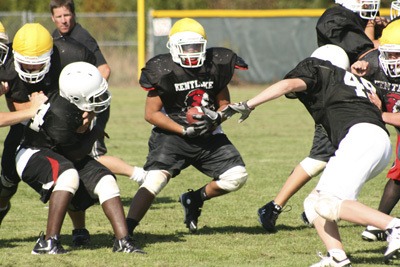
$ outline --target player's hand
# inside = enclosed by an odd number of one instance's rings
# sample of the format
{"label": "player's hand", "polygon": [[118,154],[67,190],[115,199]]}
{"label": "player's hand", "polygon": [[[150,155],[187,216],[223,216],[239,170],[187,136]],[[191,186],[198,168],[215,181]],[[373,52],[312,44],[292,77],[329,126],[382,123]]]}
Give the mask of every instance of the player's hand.
{"label": "player's hand", "polygon": [[41,106],[43,104],[48,100],[48,97],[41,92],[35,92],[31,94],[29,100],[30,98],[30,107],[34,113],[34,115]]}
{"label": "player's hand", "polygon": [[77,133],[85,133],[89,128],[91,123],[95,116],[95,113],[93,112],[89,112],[85,111],[82,115],[83,123],[77,130]]}
{"label": "player's hand", "polygon": [[9,90],[9,85],[7,81],[1,81],[0,84],[0,96],[7,93]]}
{"label": "player's hand", "polygon": [[248,118],[250,114],[254,109],[255,108],[251,108],[247,105],[247,101],[243,101],[245,102],[233,103],[235,104],[230,104],[229,107],[231,109],[236,113],[240,113],[241,115],[241,116],[238,121],[238,123],[241,123]]}
{"label": "player's hand", "polygon": [[380,99],[376,93],[372,92],[368,94],[369,99],[374,105],[378,107],[379,110],[382,110],[382,103]]}
{"label": "player's hand", "polygon": [[204,136],[209,130],[206,125],[205,121],[201,121],[193,123],[192,124],[183,128],[183,133],[182,131],[183,136],[191,138],[199,137],[200,136]]}
{"label": "player's hand", "polygon": [[222,123],[222,117],[220,112],[213,111],[207,108],[203,107],[201,107],[202,111],[203,111],[204,115],[196,114],[193,115],[193,118],[198,120],[204,122],[205,126],[210,130],[214,129],[217,126]]}
{"label": "player's hand", "polygon": [[351,65],[351,73],[352,73],[359,76],[363,76],[367,74],[368,74],[369,68],[369,62],[362,60],[358,61],[357,61]]}

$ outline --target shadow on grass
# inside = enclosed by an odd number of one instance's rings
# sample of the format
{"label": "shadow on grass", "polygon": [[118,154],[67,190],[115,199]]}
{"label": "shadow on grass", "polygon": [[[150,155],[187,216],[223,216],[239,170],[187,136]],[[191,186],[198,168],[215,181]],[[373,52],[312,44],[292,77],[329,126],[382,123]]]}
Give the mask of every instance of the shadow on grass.
{"label": "shadow on grass", "polygon": [[[72,247],[72,235],[62,235],[60,240],[61,240],[63,246],[70,246],[66,249],[70,251],[79,250],[94,250],[102,248],[108,248],[112,249],[114,241],[114,236],[109,234],[103,233],[97,234],[91,234],[91,240],[89,245],[80,247]],[[136,246],[143,248],[148,244],[164,242],[185,242],[184,235],[180,234],[161,235],[146,233],[134,233],[133,241]],[[18,243],[25,243],[27,242],[32,243],[32,248],[33,248],[39,236],[32,236],[30,237],[21,238],[3,239],[0,240],[0,248],[5,247],[9,248],[18,247]]]}
{"label": "shadow on grass", "polygon": [[[169,197],[156,197],[152,205],[152,207],[158,204],[164,204],[177,203],[178,201],[178,196],[176,199]],[[132,194],[132,197],[122,197],[121,200],[124,207],[129,207],[131,203],[133,196]]]}
{"label": "shadow on grass", "polygon": [[[353,264],[366,264],[374,266],[377,265],[385,265],[384,260],[384,252],[386,251],[387,247],[386,242],[384,242],[380,243],[376,242],[377,246],[373,249],[367,249],[357,250],[349,255],[348,256]],[[400,261],[396,260],[393,262],[396,266],[400,266]],[[374,256],[364,257],[361,255],[364,254],[372,255]]]}

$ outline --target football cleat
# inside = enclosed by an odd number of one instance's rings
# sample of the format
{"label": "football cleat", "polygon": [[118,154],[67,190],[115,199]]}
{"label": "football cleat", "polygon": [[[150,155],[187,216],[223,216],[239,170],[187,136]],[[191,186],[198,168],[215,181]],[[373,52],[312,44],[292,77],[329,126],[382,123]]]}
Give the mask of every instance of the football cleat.
{"label": "football cleat", "polygon": [[72,242],[73,246],[77,247],[81,246],[85,246],[89,244],[90,242],[90,235],[88,230],[84,228],[80,229],[74,229],[72,232]]}
{"label": "football cleat", "polygon": [[367,226],[365,230],[363,231],[361,235],[363,240],[371,242],[374,241],[386,241],[387,237],[387,235],[386,231],[370,226]]}
{"label": "football cleat", "polygon": [[384,261],[386,264],[390,263],[395,259],[399,259],[400,257],[400,226],[392,228],[391,228],[387,230],[388,234],[388,239],[387,237],[388,243],[388,247],[384,254]]}
{"label": "football cleat", "polygon": [[9,211],[11,207],[11,203],[9,201],[7,208],[4,210],[0,211],[0,226],[2,222],[2,221],[5,217]]}
{"label": "football cleat", "polygon": [[352,267],[350,260],[347,258],[344,259],[339,261],[334,257],[329,255],[329,252],[327,256],[323,256],[319,251],[318,255],[321,259],[321,261],[310,266],[311,267]]}
{"label": "football cleat", "polygon": [[55,236],[51,237],[47,240],[45,240],[45,236],[43,232],[41,232],[37,241],[31,253],[34,254],[66,254],[67,252],[62,246],[58,236]]}
{"label": "football cleat", "polygon": [[198,217],[201,215],[201,211],[202,205],[199,203],[195,203],[193,195],[194,193],[193,189],[189,189],[187,193],[183,193],[179,198],[179,202],[180,202],[183,208],[184,212],[184,218],[185,216],[184,222],[191,233],[195,233],[197,230]]}
{"label": "football cleat", "polygon": [[259,221],[260,223],[267,232],[271,232],[272,233],[277,231],[275,226],[277,218],[282,211],[282,207],[274,203],[274,201],[271,201],[259,209],[258,210]]}
{"label": "football cleat", "polygon": [[112,252],[113,251],[114,252],[133,253],[146,254],[146,252],[135,246],[131,237],[127,236],[119,240],[115,239]]}

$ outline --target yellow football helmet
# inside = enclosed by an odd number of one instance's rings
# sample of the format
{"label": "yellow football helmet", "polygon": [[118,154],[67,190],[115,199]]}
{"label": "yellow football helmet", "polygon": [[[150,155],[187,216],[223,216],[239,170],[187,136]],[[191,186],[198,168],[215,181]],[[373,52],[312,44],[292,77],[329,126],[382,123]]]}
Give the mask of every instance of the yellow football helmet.
{"label": "yellow football helmet", "polygon": [[[18,73],[20,78],[27,83],[39,83],[49,71],[50,67],[51,55],[53,51],[53,39],[48,30],[38,23],[27,23],[18,30],[13,40],[12,49],[13,47],[15,69]],[[31,69],[27,69],[27,65],[33,68]]]}
{"label": "yellow football helmet", "polygon": [[394,20],[385,27],[379,40],[380,43],[379,48],[380,53],[379,57],[379,61],[382,68],[386,75],[388,75],[391,77],[396,78],[400,77],[400,20]]}
{"label": "yellow football helmet", "polygon": [[8,54],[9,48],[9,47],[7,44],[9,43],[9,39],[4,27],[2,23],[0,21],[0,65],[3,65],[5,62]]}
{"label": "yellow football helmet", "polygon": [[397,17],[400,16],[400,0],[395,0],[397,1],[392,1],[391,6],[390,14],[391,20],[392,20]]}
{"label": "yellow football helmet", "polygon": [[348,9],[358,13],[360,17],[366,19],[370,20],[375,18],[379,10],[380,6],[380,0],[335,0],[335,3],[339,4]]}
{"label": "yellow football helmet", "polygon": [[177,21],[173,26],[170,31],[169,36],[169,40],[167,43],[167,47],[170,51],[173,61],[179,64],[183,67],[188,68],[196,68],[202,66],[204,62],[205,58],[207,39],[205,31],[202,25],[195,20],[188,18],[184,18]]}

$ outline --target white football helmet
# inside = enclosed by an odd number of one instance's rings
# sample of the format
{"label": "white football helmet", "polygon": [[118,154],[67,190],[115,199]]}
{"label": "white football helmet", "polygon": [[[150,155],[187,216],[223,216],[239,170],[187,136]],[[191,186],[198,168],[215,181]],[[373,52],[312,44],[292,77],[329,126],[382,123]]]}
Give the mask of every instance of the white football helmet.
{"label": "white football helmet", "polygon": [[379,61],[383,71],[385,72],[385,74],[393,78],[397,78],[400,77],[400,20],[394,20],[386,26],[382,32],[382,36],[379,40],[380,43],[379,48],[380,53],[379,57]]}
{"label": "white football helmet", "polygon": [[22,80],[28,83],[32,83],[32,84],[40,82],[50,70],[51,55],[53,51],[53,39],[47,29],[38,23],[27,23],[18,30],[13,40],[13,48],[15,69]]}
{"label": "white football helmet", "polygon": [[111,95],[108,89],[108,83],[102,76],[97,68],[93,65],[86,62],[75,62],[69,64],[63,68],[59,78],[59,83],[60,95],[68,100],[82,110],[90,112],[99,113],[105,110],[109,107],[111,100]]}
{"label": "white football helmet", "polygon": [[348,70],[349,70],[350,66],[350,62],[346,52],[340,47],[336,45],[331,44],[327,44],[316,49],[311,55],[311,57],[319,58],[320,59],[329,61],[334,65],[343,69]]}
{"label": "white football helmet", "polygon": [[9,39],[4,27],[2,23],[0,21],[0,66],[4,64],[6,60],[8,54],[9,48],[7,44],[9,43]]}
{"label": "white football helmet", "polygon": [[398,1],[393,1],[391,4],[390,14],[391,20],[392,20],[397,17],[400,16],[400,0],[396,0]]}
{"label": "white football helmet", "polygon": [[361,18],[370,20],[375,18],[379,10],[380,6],[380,0],[335,0],[335,3],[339,4],[348,9],[358,13]]}
{"label": "white football helmet", "polygon": [[185,18],[176,22],[170,30],[169,39],[167,43],[167,47],[170,51],[172,58],[174,62],[179,64],[183,67],[188,68],[196,68],[202,66],[204,62],[205,58],[207,40],[206,39],[206,35],[204,29],[201,24],[194,20],[189,18]]}

